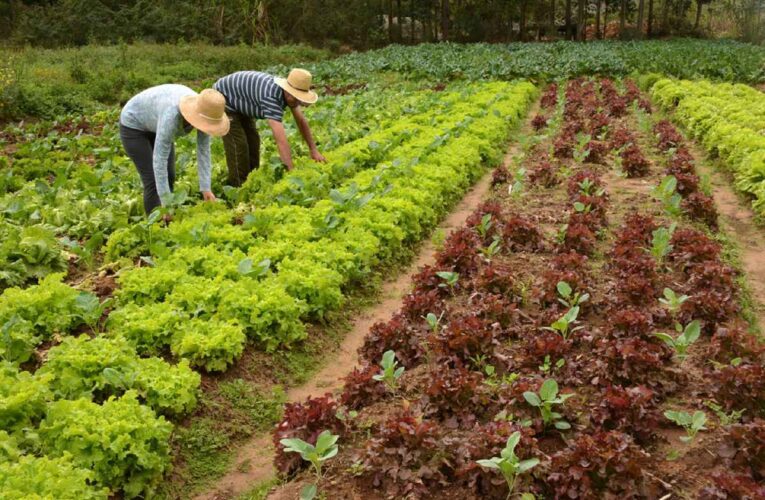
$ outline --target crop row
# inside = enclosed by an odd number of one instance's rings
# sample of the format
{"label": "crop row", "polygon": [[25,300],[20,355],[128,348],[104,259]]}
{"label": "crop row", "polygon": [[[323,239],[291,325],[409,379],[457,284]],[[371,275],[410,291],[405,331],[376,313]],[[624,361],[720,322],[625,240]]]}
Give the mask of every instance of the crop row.
{"label": "crop row", "polygon": [[[52,272],[66,271],[68,260],[87,270],[99,260],[105,242],[115,230],[131,228],[144,217],[140,208],[140,183],[132,164],[125,156],[118,137],[117,112],[100,112],[86,119],[72,117],[66,121],[7,128],[3,133],[9,139],[10,155],[0,157],[0,285],[0,289],[29,284]],[[403,99],[395,90],[382,90],[354,95],[328,97],[307,112],[317,136],[324,141],[320,145],[330,158],[339,146],[389,126],[401,117],[425,110],[432,101],[430,92],[415,91]],[[223,189],[224,168],[221,160],[223,154],[219,140],[212,145],[215,166],[214,189],[232,203],[274,183],[280,172],[269,163],[255,174],[240,195],[238,189]],[[192,167],[193,137],[183,137],[177,143],[179,174],[176,191],[192,193],[197,192],[196,169]],[[264,141],[262,158],[269,160],[274,153],[273,141]],[[296,143],[296,154],[305,153],[302,143]],[[288,126],[289,135],[296,135],[294,127]]]}
{"label": "crop row", "polygon": [[[200,377],[189,365],[199,365],[210,371],[225,369],[242,351],[248,336],[270,349],[305,337],[304,322],[340,306],[345,287],[368,275],[370,269],[398,258],[427,231],[482,171],[484,164],[497,164],[510,128],[517,124],[537,92],[531,83],[474,85],[443,96],[446,105],[428,118],[444,135],[433,138],[415,132],[423,117],[410,121],[411,130],[394,159],[379,165],[361,164],[350,179],[335,178],[335,187],[310,206],[288,205],[236,210],[210,204],[179,210],[176,221],[166,227],[146,226],[151,235],[173,252],[153,254],[153,266],[123,271],[115,305],[61,283],[57,274],[26,290],[9,289],[1,297],[6,342],[3,369],[2,395],[9,403],[0,415],[5,421],[2,448],[7,456],[0,457],[0,477],[31,477],[37,480],[5,482],[8,494],[70,492],[73,497],[103,498],[111,491],[123,490],[128,498],[150,491],[170,464],[169,437],[173,426],[164,418],[182,415],[195,407]],[[174,366],[157,357],[142,358],[138,354],[165,355],[168,349],[182,360]],[[40,474],[47,474],[56,481],[41,482]],[[47,352],[34,351],[42,343]]]}
{"label": "crop row", "polygon": [[621,42],[596,41],[591,43],[562,42],[539,44],[522,43],[500,44],[422,44],[412,47],[393,45],[377,50],[352,54],[308,65],[319,77],[329,81],[338,80],[352,82],[366,81],[370,74],[396,72],[407,78],[427,78],[439,81],[450,79],[482,80],[486,79],[538,78],[547,81],[597,75],[616,77],[634,74],[655,73],[682,78],[707,78],[715,80],[754,83],[763,79],[763,48],[736,42],[685,40]]}
{"label": "crop row", "polygon": [[693,137],[698,139],[710,154],[719,158],[723,165],[732,172],[738,190],[753,197],[753,207],[758,214],[765,214],[765,137],[761,134],[765,126],[765,96],[759,91],[745,85],[718,84],[702,81],[693,81],[661,79],[652,86],[651,93],[656,102],[666,109],[674,110],[673,119],[682,125]]}
{"label": "crop row", "polygon": [[[666,205],[651,202],[648,193],[607,193],[606,170],[625,148],[614,143],[625,127],[632,135],[631,143],[644,142],[629,120],[608,112],[605,137],[610,142],[596,164],[582,152],[571,158],[552,160],[557,145],[575,148],[586,141],[572,139],[567,121],[580,121],[584,131],[600,120],[586,119],[605,106],[611,83],[572,82],[559,111],[565,122],[531,150],[528,179],[498,169],[496,193],[447,239],[433,266],[424,267],[414,278],[414,289],[390,320],[372,326],[359,353],[363,364],[347,376],[342,393],[286,405],[284,418],[274,432],[277,470],[288,477],[313,463],[319,487],[329,496],[508,498],[523,490],[543,498],[659,498],[670,491],[696,498],[758,498],[762,496],[765,386],[756,378],[763,372],[763,349],[738,321],[739,299],[734,270],[723,262],[721,246]],[[674,164],[671,150],[686,147],[666,122],[658,122],[653,130],[659,150],[666,153],[669,168],[693,182],[693,163]],[[667,432],[674,423],[684,429],[687,447],[676,451],[677,434]],[[662,179],[649,162],[641,174],[658,184]],[[540,222],[565,225],[558,235],[548,235]],[[619,208],[627,211],[611,231],[608,220]],[[680,194],[686,201],[698,191],[691,187]],[[628,206],[612,207],[611,196]],[[557,111],[547,121],[557,127]],[[543,96],[554,104],[554,91]]]}
{"label": "crop row", "polygon": [[[417,242],[473,180],[483,162],[496,163],[498,147],[524,112],[535,91],[530,84],[499,84],[483,84],[462,97],[466,100],[441,110],[446,119],[433,123],[443,135],[433,138],[417,132],[422,127],[419,115],[404,124],[410,131],[401,145],[395,160],[362,170],[308,206],[275,204],[243,215],[241,225],[231,221],[231,212],[208,209],[169,227],[164,237],[175,247],[167,257],[158,259],[155,266],[125,271],[120,277],[119,301],[124,307],[113,312],[113,331],[120,332],[139,346],[157,350],[169,344],[173,353],[209,370],[222,370],[242,352],[247,336],[270,350],[305,338],[304,320],[317,319],[342,304],[344,287],[364,278],[371,269],[400,257],[410,243]],[[142,324],[153,321],[154,329],[133,331],[129,325]],[[159,315],[160,309],[177,311],[174,317]],[[157,317],[167,317],[171,323],[157,323]],[[218,328],[227,328],[227,334],[215,335]],[[211,333],[201,334],[202,326]],[[345,158],[336,164],[347,165]]]}

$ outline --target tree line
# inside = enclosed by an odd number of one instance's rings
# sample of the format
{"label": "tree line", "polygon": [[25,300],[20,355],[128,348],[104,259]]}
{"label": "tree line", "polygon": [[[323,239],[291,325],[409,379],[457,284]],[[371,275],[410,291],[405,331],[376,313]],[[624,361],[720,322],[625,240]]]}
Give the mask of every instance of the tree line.
{"label": "tree line", "polygon": [[635,39],[680,35],[722,35],[757,42],[762,41],[765,0],[0,0],[0,35],[13,43],[52,46],[143,41],[161,42],[202,41],[218,44],[289,43],[296,42],[337,49],[344,47],[363,49],[394,43],[410,44],[435,41],[490,42],[567,39],[582,40],[609,38]]}

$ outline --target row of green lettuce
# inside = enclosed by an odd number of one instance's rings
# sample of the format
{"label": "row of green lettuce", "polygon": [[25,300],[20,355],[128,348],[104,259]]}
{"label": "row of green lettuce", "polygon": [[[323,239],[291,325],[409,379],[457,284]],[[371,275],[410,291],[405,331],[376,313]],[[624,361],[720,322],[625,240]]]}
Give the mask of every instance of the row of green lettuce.
{"label": "row of green lettuce", "polygon": [[[143,353],[158,354],[168,347],[173,354],[209,371],[223,370],[240,355],[248,338],[270,351],[306,338],[305,321],[316,321],[343,305],[344,290],[365,279],[372,270],[399,258],[430,229],[458,196],[469,186],[481,165],[496,163],[498,148],[533,96],[534,87],[529,84],[490,83],[460,87],[437,96],[439,103],[426,112],[401,120],[393,126],[348,144],[326,164],[306,165],[273,186],[273,203],[245,204],[237,209],[238,217],[220,206],[202,205],[188,211],[182,219],[152,236],[153,266],[128,269],[119,275],[118,305],[110,317],[110,329],[131,341]],[[298,178],[303,189],[292,198],[279,195]],[[392,144],[379,156],[380,147],[370,148],[371,144]],[[135,249],[121,245],[130,254]]]}
{"label": "row of green lettuce", "polygon": [[[521,120],[538,90],[530,83],[489,83],[457,87],[437,97],[443,105],[409,118],[407,130],[391,127],[405,137],[386,161],[345,166],[349,175],[333,177],[334,166],[347,164],[339,159],[325,165],[306,163],[273,188],[297,178],[318,179],[323,171],[331,180],[310,204],[300,197],[275,201],[272,205],[242,203],[233,211],[217,203],[181,209],[168,227],[152,227],[154,238],[170,251],[153,254],[153,265],[123,271],[115,304],[101,303],[94,295],[66,286],[56,274],[27,289],[8,289],[0,298],[4,356],[17,358],[0,364],[0,489],[4,498],[104,498],[121,491],[126,497],[149,496],[171,463],[169,442],[173,427],[170,421],[194,409],[200,380],[192,364],[211,371],[224,369],[240,355],[248,338],[270,350],[305,338],[305,323],[342,306],[346,290],[374,269],[404,256],[489,165],[498,164],[510,131]],[[24,370],[40,355],[39,343],[53,343],[35,373]],[[106,308],[115,308],[108,316],[106,333],[95,333]],[[178,364],[167,363],[158,356],[172,354]],[[425,133],[423,127],[432,127],[436,134]]]}
{"label": "row of green lettuce", "polygon": [[[74,117],[60,123],[52,122],[5,128],[4,134],[13,139],[9,155],[0,155],[0,289],[34,283],[48,274],[67,270],[69,260],[74,261],[78,267],[87,269],[97,265],[104,243],[116,229],[137,227],[143,219],[140,181],[131,162],[125,157],[118,135],[118,113],[113,111],[99,113],[85,120]],[[403,116],[423,110],[430,101],[421,98],[431,92],[407,92],[403,98],[399,88],[376,89],[351,95],[326,97],[306,112],[321,148],[330,151],[348,142],[390,125]],[[193,136],[177,140],[179,177],[176,191],[192,193],[197,191]],[[218,140],[213,142],[214,192],[235,202],[239,191],[224,186],[225,167],[222,143]],[[250,185],[260,189],[275,181],[279,174],[278,163],[265,161],[267,167],[261,170]],[[297,156],[307,153],[292,120],[285,120]],[[268,160],[276,153],[272,141],[263,140],[262,157]],[[265,139],[271,130],[261,130]],[[189,197],[188,203],[195,202],[196,197]],[[3,146],[0,133],[0,151]]]}
{"label": "row of green lettuce", "polygon": [[650,91],[655,102],[665,109],[674,111],[672,116],[688,133],[698,140],[711,155],[718,157],[723,165],[732,173],[736,189],[752,198],[753,208],[758,215],[765,216],[765,124],[765,94],[747,85],[664,79],[655,82]]}

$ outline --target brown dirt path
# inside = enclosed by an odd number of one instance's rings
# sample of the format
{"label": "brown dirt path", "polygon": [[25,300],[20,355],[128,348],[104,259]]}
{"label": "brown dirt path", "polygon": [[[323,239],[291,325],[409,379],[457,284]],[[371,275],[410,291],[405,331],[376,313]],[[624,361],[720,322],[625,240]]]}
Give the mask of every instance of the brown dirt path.
{"label": "brown dirt path", "polygon": [[723,173],[712,167],[708,161],[704,161],[705,156],[695,147],[694,154],[702,160],[696,162],[699,173],[708,175],[712,185],[712,194],[720,214],[720,226],[724,233],[730,236],[738,248],[742,269],[745,273],[751,291],[753,302],[752,306],[760,328],[765,328],[765,231],[756,223],[754,213],[750,207],[738,197],[731,186],[730,182]]}
{"label": "brown dirt path", "polygon": [[[428,239],[422,246],[413,262],[395,280],[384,283],[382,287],[382,301],[361,313],[355,321],[332,360],[307,383],[287,391],[287,399],[291,402],[304,400],[310,396],[317,396],[342,388],[342,379],[358,364],[358,356],[357,352],[370,328],[376,322],[386,320],[400,308],[402,298],[411,288],[410,276],[423,266],[432,263],[436,249],[434,243]],[[198,500],[220,500],[234,498],[258,483],[274,477],[275,473],[272,465],[273,449],[270,434],[260,434],[241,446],[234,461],[234,469],[218,481],[212,490],[195,498]],[[491,188],[491,172],[487,172],[466,195],[446,219],[439,225],[439,229],[448,232],[455,228],[463,226],[469,216],[484,199]],[[505,158],[506,164],[516,152],[512,148]]]}

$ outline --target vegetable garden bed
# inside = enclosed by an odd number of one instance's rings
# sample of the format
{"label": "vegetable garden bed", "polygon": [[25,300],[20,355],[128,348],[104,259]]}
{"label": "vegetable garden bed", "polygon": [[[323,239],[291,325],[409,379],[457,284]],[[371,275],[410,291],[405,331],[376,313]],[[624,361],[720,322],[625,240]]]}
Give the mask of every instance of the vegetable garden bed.
{"label": "vegetable garden bed", "polygon": [[[332,498],[505,498],[511,490],[544,498],[662,497],[668,494],[696,498],[762,498],[762,412],[765,393],[760,382],[764,351],[743,321],[735,270],[726,261],[726,249],[716,240],[717,212],[695,171],[695,159],[671,123],[649,116],[650,105],[629,80],[620,93],[611,81],[576,80],[545,92],[539,133],[515,169],[495,171],[496,190],[464,227],[449,236],[434,265],[413,276],[414,289],[391,320],[373,326],[360,353],[365,363],[348,375],[343,392],[287,405],[284,419],[274,432],[278,470],[296,479],[277,489],[269,498],[294,498],[313,485]],[[327,457],[319,481],[297,450],[307,451],[298,439],[313,443],[325,431],[340,438],[318,442],[318,457]]]}

